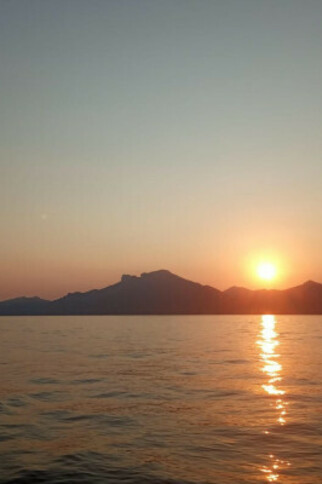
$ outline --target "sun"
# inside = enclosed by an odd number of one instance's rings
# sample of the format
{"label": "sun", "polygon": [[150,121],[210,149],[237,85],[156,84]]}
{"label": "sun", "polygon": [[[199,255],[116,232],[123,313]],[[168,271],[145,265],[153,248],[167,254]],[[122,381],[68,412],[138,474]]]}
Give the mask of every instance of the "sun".
{"label": "sun", "polygon": [[273,280],[276,276],[277,271],[275,265],[269,262],[261,262],[257,267],[257,273],[260,278],[264,280],[269,281]]}

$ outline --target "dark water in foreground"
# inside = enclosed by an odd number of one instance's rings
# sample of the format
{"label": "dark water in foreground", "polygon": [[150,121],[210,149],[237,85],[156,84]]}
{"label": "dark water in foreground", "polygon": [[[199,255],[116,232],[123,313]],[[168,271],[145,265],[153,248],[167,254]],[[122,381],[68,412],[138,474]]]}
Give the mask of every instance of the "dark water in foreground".
{"label": "dark water in foreground", "polygon": [[7,483],[204,483],[223,484],[275,482],[289,484],[322,484],[322,316],[304,316],[227,316],[151,317],[0,317],[0,483]]}

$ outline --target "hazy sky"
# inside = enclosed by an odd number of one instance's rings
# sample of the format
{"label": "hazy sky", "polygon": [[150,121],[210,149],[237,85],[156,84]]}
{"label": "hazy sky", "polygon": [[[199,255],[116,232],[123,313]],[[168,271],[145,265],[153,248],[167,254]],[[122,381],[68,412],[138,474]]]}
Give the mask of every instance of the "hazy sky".
{"label": "hazy sky", "polygon": [[322,95],[322,0],[54,0],[1,0],[0,5],[0,202],[1,206],[0,299],[26,294],[54,298],[67,292],[105,286],[117,281],[123,273],[137,273],[165,268],[188,278],[223,289],[232,285],[261,286],[252,274],[254,261],[267,257],[279,264],[279,275],[274,287],[287,287],[312,279],[322,282],[322,142],[321,131]]}

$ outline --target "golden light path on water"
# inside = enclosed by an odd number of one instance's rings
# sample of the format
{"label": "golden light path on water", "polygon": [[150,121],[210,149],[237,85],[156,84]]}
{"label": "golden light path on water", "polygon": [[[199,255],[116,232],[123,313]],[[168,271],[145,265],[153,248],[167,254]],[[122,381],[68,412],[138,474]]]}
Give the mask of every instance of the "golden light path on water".
{"label": "golden light path on water", "polygon": [[[276,320],[274,315],[263,315],[261,318],[261,329],[257,343],[260,348],[260,360],[262,364],[261,370],[267,377],[267,382],[261,386],[265,392],[272,397],[276,413],[276,418],[279,425],[282,426],[286,423],[287,415],[287,402],[285,396],[285,390],[281,387],[282,377],[282,372],[283,368],[280,362],[280,355],[276,350],[279,345],[278,334],[276,331]],[[276,455],[269,454],[269,465],[262,467],[261,471],[265,474],[267,481],[272,482],[276,482],[280,480],[280,476],[279,472],[284,468],[290,466],[289,462],[284,460],[278,459]],[[271,434],[269,430],[263,431],[266,435]]]}

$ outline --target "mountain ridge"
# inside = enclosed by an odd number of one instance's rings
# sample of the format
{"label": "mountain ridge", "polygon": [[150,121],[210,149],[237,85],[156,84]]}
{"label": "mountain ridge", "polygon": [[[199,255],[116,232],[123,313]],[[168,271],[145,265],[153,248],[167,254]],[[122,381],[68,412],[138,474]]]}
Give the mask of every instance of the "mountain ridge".
{"label": "mountain ridge", "polygon": [[140,276],[123,274],[120,281],[107,287],[81,292],[73,292],[51,301],[37,297],[20,297],[0,301],[0,315],[35,315],[128,314],[254,314],[268,312],[278,314],[322,314],[322,284],[309,280],[300,285],[283,290],[273,289],[261,289],[255,290],[234,286],[224,291],[183,278],[164,269],[147,273],[143,272]]}

